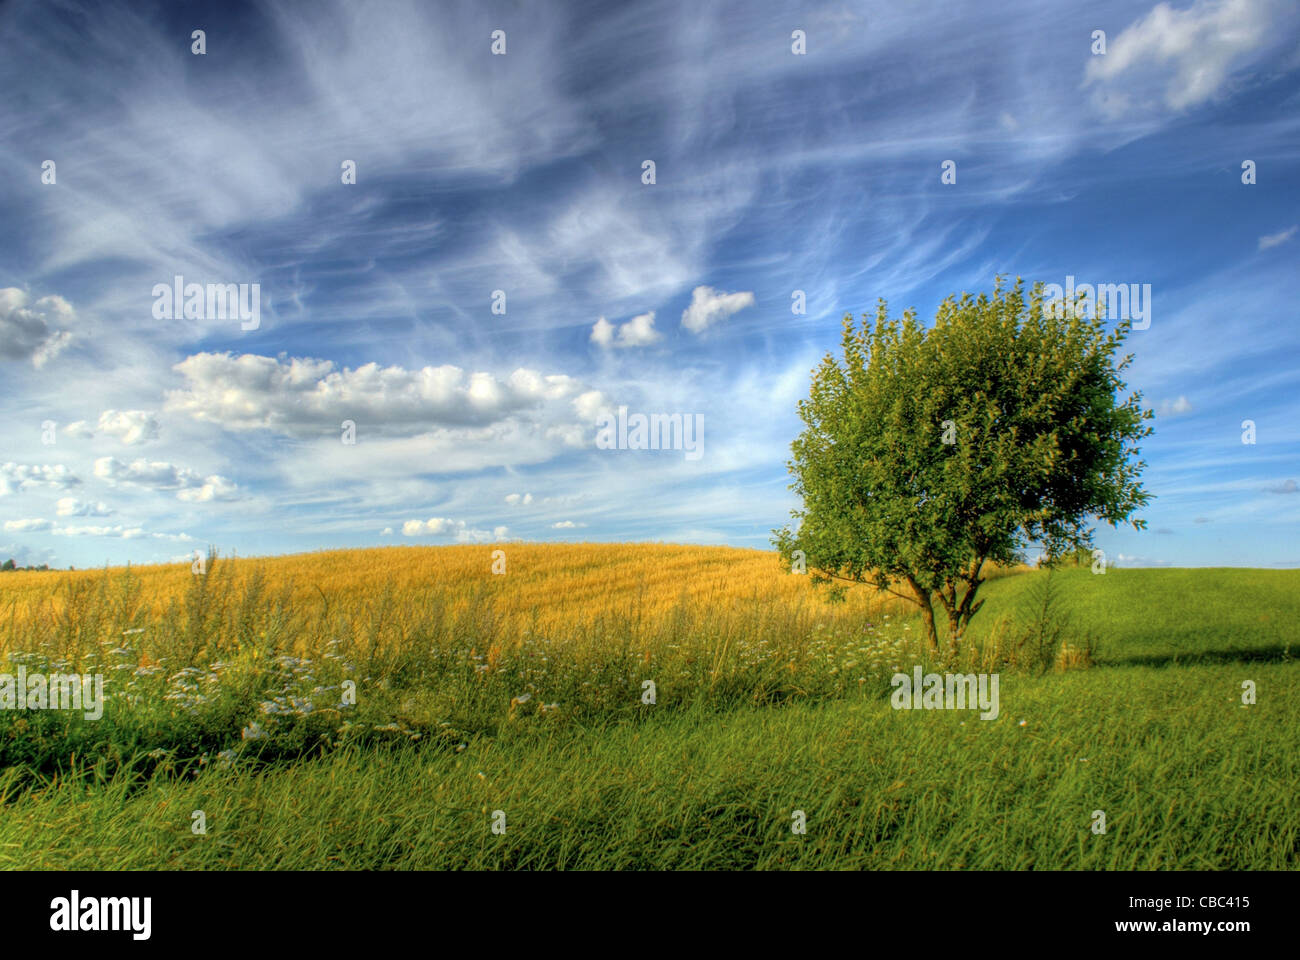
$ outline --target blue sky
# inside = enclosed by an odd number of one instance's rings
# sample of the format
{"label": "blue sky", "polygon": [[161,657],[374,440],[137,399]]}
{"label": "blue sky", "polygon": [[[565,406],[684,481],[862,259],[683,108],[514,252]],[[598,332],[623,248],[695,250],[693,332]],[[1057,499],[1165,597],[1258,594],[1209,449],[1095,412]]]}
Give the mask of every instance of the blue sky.
{"label": "blue sky", "polygon": [[[842,315],[872,310],[877,297],[930,318],[945,294],[988,289],[999,272],[1031,281],[1151,284],[1150,327],[1132,333],[1130,383],[1158,414],[1145,444],[1148,531],[1100,529],[1098,541],[1112,561],[1130,565],[1300,566],[1300,270],[1300,9],[1289,0],[1045,3],[960,3],[281,3],[274,6],[9,3],[0,12],[0,407],[0,556],[64,566],[171,561],[209,544],[244,556],[350,546],[532,540],[662,540],[765,548],[794,505],[785,466],[812,366],[838,343]],[[702,415],[703,453],[597,448],[597,418],[621,405],[634,412]],[[154,288],[184,282],[260,285],[259,326],[210,315],[158,319]],[[806,314],[791,312],[793,291],[805,292]],[[505,31],[505,55],[492,53],[494,30]]]}

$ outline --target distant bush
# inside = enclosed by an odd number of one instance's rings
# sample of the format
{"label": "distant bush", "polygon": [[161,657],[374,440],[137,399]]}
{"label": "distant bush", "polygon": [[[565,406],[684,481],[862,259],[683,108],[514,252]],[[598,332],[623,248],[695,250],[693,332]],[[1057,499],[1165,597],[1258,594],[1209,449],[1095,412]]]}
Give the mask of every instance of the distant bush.
{"label": "distant bush", "polygon": [[0,572],[17,571],[47,571],[50,569],[48,564],[25,566],[17,566],[13,558],[10,558],[0,565]]}

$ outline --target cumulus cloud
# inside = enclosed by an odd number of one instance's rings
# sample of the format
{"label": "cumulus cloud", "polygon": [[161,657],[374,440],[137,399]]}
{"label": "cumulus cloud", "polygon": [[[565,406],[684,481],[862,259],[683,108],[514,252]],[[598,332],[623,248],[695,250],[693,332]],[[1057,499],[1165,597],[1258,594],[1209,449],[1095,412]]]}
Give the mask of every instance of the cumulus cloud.
{"label": "cumulus cloud", "polygon": [[230,501],[239,499],[240,491],[237,485],[228,479],[217,475],[213,475],[206,478],[201,485],[177,491],[177,498],[182,501],[193,502]]}
{"label": "cumulus cloud", "polygon": [[1158,410],[1158,415],[1170,417],[1188,413],[1192,411],[1192,406],[1185,396],[1180,395],[1173,401],[1167,400],[1163,401]]}
{"label": "cumulus cloud", "polygon": [[599,318],[592,329],[590,340],[603,348],[624,348],[650,345],[661,339],[661,335],[654,328],[655,312],[652,311],[635,317],[621,325],[610,324],[604,317]]}
{"label": "cumulus cloud", "polygon": [[124,483],[156,490],[176,490],[178,499],[190,502],[239,499],[239,487],[231,481],[218,475],[203,476],[196,471],[164,461],[152,461],[142,458],[127,463],[110,456],[97,459],[94,463],[94,475],[112,484]]}
{"label": "cumulus cloud", "polygon": [[402,527],[402,534],[407,537],[426,536],[449,536],[461,543],[474,543],[505,540],[508,536],[508,528],[504,526],[496,526],[490,531],[470,527],[465,521],[434,517],[426,521],[412,520],[405,522]]}
{"label": "cumulus cloud", "polygon": [[197,472],[165,461],[152,461],[141,458],[128,464],[111,456],[98,458],[94,463],[93,471],[96,476],[111,483],[126,483],[158,489],[181,489],[199,484],[202,480]]}
{"label": "cumulus cloud", "polygon": [[1276,494],[1293,494],[1300,491],[1300,487],[1294,479],[1289,479],[1276,486],[1269,488],[1269,492]]}
{"label": "cumulus cloud", "polygon": [[10,494],[17,490],[25,490],[35,486],[49,486],[58,489],[66,489],[80,485],[81,481],[65,465],[32,465],[7,462],[0,465],[0,496]]}
{"label": "cumulus cloud", "polygon": [[45,296],[28,306],[29,295],[17,288],[0,288],[0,358],[21,361],[30,360],[38,370],[65,348],[73,336],[64,328],[75,319],[75,313],[67,301],[57,295]]}
{"label": "cumulus cloud", "polygon": [[533,497],[531,493],[519,494],[513,493],[505,496],[505,502],[511,505],[530,505],[533,501]]}
{"label": "cumulus cloud", "polygon": [[300,358],[281,360],[263,356],[201,353],[189,357],[174,367],[188,381],[185,389],[169,392],[167,408],[234,430],[270,429],[283,434],[309,436],[337,432],[342,420],[354,420],[360,430],[404,434],[429,431],[437,427],[482,427],[551,401],[562,400],[578,392],[580,384],[566,375],[544,375],[532,370],[519,368],[504,380],[485,372],[468,373],[457,366],[425,367],[416,371],[370,363],[354,369],[336,370],[332,362]]}
{"label": "cumulus cloud", "polygon": [[1144,17],[1126,28],[1108,44],[1107,54],[1089,58],[1085,73],[1085,86],[1095,85],[1094,102],[1107,115],[1115,116],[1160,105],[1178,112],[1211,100],[1224,89],[1233,71],[1242,65],[1270,39],[1270,27],[1282,5],[1278,0],[1200,0],[1186,9],[1175,9],[1165,2],[1159,3]]}
{"label": "cumulus cloud", "polygon": [[52,526],[51,521],[37,518],[7,521],[3,524],[6,532],[37,532],[49,530]]}
{"label": "cumulus cloud", "polygon": [[1279,232],[1275,234],[1267,235],[1260,237],[1258,243],[1258,249],[1262,251],[1275,247],[1286,242],[1296,235],[1300,225],[1298,225]]}
{"label": "cumulus cloud", "polygon": [[584,523],[565,520],[552,524],[552,529],[574,529],[588,526]]}
{"label": "cumulus cloud", "polygon": [[92,516],[99,517],[111,515],[115,511],[106,504],[98,501],[90,502],[85,502],[72,497],[63,497],[56,502],[56,515],[63,517],[74,516]]}
{"label": "cumulus cloud", "polygon": [[106,410],[100,415],[96,429],[92,428],[84,421],[77,421],[68,425],[64,430],[65,435],[80,439],[89,439],[97,433],[115,437],[125,445],[135,445],[158,439],[159,435],[159,425],[155,415],[149,411],[135,410],[122,411]]}
{"label": "cumulus cloud", "polygon": [[753,305],[755,300],[752,292],[723,293],[708,286],[700,286],[693,289],[691,302],[682,315],[682,325],[693,333],[699,334],[713,324],[734,314],[740,310]]}
{"label": "cumulus cloud", "polygon": [[595,390],[585,392],[573,399],[573,407],[578,417],[585,423],[593,422],[604,412],[610,409],[610,403],[601,391]]}

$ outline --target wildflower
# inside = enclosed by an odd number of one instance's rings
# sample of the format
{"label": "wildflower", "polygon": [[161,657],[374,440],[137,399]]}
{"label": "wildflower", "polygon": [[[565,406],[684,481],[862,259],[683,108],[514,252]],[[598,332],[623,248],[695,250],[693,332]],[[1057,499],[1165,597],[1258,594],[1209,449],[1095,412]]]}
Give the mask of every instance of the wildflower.
{"label": "wildflower", "polygon": [[1019,726],[1023,727],[1027,725],[1027,720],[1023,719],[1019,722]]}
{"label": "wildflower", "polygon": [[241,732],[242,738],[246,740],[253,740],[264,739],[267,735],[258,722],[250,722],[248,726],[244,727]]}

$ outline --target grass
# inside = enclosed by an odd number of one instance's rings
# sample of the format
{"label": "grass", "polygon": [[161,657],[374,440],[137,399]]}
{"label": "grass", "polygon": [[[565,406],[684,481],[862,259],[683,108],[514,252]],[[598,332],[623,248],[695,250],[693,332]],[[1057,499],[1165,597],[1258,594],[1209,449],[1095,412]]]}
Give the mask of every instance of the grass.
{"label": "grass", "polygon": [[[1054,642],[1096,642],[1091,668],[1060,670],[1021,655],[1042,625],[1043,572],[1021,572],[989,583],[987,608],[972,624],[964,667],[1001,670],[1001,717],[983,722],[974,711],[893,711],[888,676],[922,661],[918,626],[902,608],[859,591],[833,604],[760,552],[660,546],[508,546],[509,573],[493,577],[488,547],[369,551],[216,563],[204,579],[178,567],[107,573],[7,573],[1,650],[39,664],[107,671],[111,696],[98,722],[51,711],[1,712],[0,867],[67,869],[553,869],[1294,869],[1300,840],[1300,707],[1286,624],[1295,622],[1300,571],[1064,569],[1052,575]],[[1258,703],[1242,705],[1242,680],[1254,681]],[[204,811],[207,834],[191,832],[193,811]],[[1092,832],[1094,810],[1105,811],[1106,833]],[[655,680],[655,703],[643,703],[645,679]],[[807,833],[792,831],[795,810],[805,813]],[[492,832],[494,812],[505,814],[505,833]],[[355,683],[355,704],[343,703],[346,680]]]}

